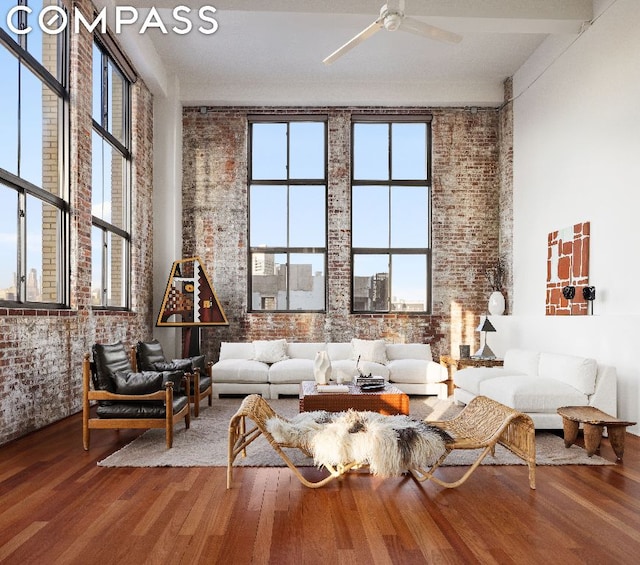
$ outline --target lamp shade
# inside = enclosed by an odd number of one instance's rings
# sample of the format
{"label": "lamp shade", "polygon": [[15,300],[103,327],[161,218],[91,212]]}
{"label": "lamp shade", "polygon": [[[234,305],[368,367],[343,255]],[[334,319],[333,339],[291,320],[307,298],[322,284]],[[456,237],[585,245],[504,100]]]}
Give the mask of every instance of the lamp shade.
{"label": "lamp shade", "polygon": [[484,321],[478,326],[477,331],[491,332],[495,332],[497,331],[488,318],[489,317],[485,317]]}

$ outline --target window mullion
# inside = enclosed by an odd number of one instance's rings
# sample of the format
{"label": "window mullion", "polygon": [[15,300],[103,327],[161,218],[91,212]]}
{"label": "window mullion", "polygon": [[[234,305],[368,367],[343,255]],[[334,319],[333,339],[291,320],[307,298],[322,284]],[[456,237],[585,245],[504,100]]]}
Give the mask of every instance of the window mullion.
{"label": "window mullion", "polygon": [[23,302],[26,300],[26,251],[27,247],[26,234],[26,195],[24,191],[18,191],[18,208],[17,212],[18,216],[18,267],[16,278],[17,296],[18,301]]}

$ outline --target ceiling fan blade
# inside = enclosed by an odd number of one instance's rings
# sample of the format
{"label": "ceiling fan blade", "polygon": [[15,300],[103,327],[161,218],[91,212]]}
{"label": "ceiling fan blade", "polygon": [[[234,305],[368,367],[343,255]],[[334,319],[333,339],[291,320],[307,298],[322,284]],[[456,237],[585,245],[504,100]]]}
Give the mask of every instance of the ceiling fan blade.
{"label": "ceiling fan blade", "polygon": [[400,26],[400,30],[409,32],[436,40],[444,42],[458,43],[462,40],[462,36],[452,32],[431,25],[416,19],[409,17],[404,17]]}
{"label": "ceiling fan blade", "polygon": [[350,40],[327,57],[322,61],[326,65],[330,64],[350,50],[379,31],[383,27],[382,18],[379,18]]}

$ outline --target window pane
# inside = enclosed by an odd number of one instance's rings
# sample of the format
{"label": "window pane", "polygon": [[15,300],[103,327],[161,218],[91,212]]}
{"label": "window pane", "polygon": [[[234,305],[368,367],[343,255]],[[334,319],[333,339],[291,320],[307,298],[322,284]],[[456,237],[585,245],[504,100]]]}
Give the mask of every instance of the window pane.
{"label": "window pane", "polygon": [[365,124],[359,123],[354,125],[353,158],[354,162],[353,175],[354,179],[363,180],[389,180],[389,124]]}
{"label": "window pane", "polygon": [[250,243],[251,247],[262,246],[278,246],[283,247],[287,245],[287,186],[252,186],[250,190]]}
{"label": "window pane", "polygon": [[253,253],[251,258],[252,260],[252,310],[283,310],[287,308],[286,295],[287,297],[286,254],[260,253]]}
{"label": "window pane", "polygon": [[126,214],[127,204],[125,195],[126,185],[126,161],[123,156],[104,139],[94,131],[92,137],[92,214],[97,217],[122,229],[126,229]]}
{"label": "window pane", "polygon": [[47,204],[32,196],[27,196],[26,211],[26,277],[26,300],[33,302],[60,302],[58,287],[60,259],[60,211],[55,207]]}
{"label": "window pane", "polygon": [[426,256],[422,255],[394,255],[392,258],[392,279],[391,283],[392,301],[392,310],[397,311],[421,311],[423,312],[427,310],[427,265]]}
{"label": "window pane", "polygon": [[291,186],[290,191],[289,214],[290,231],[289,236],[289,247],[325,247],[325,211],[326,199],[324,186]]}
{"label": "window pane", "polygon": [[103,306],[103,295],[106,295],[106,291],[103,287],[103,273],[104,247],[104,242],[103,240],[104,234],[103,230],[96,227],[92,227],[92,251],[91,258],[92,262],[91,285],[91,305],[96,306]]}
{"label": "window pane", "polygon": [[[14,32],[10,31],[9,27],[6,21],[6,17],[10,8],[19,4],[15,2],[6,9],[7,10],[3,9],[0,13],[0,28],[4,29],[10,36],[14,41],[18,41],[17,36]],[[19,29],[18,18],[18,13],[14,13],[11,20],[12,25],[15,29]]]}
{"label": "window pane", "polygon": [[287,178],[287,125],[280,123],[258,123],[252,125],[252,178],[256,180],[283,180]]}
{"label": "window pane", "polygon": [[290,165],[289,170],[290,178],[301,179],[321,179],[325,177],[325,125],[321,122],[291,122],[290,127]]}
{"label": "window pane", "polygon": [[124,126],[125,120],[124,112],[125,94],[125,80],[113,64],[109,61],[108,68],[109,75],[108,94],[108,116],[109,120],[108,127],[108,131],[114,135],[121,143],[125,144],[125,136],[126,134]]}
{"label": "window pane", "polygon": [[428,218],[428,189],[424,187],[400,187],[396,186],[391,188],[391,246],[398,248],[428,248],[429,223]]}
{"label": "window pane", "polygon": [[373,248],[378,247],[389,248],[389,188],[385,186],[354,186],[352,192],[352,246]]}
{"label": "window pane", "polygon": [[427,177],[427,169],[426,124],[422,123],[394,123],[392,126],[392,178],[396,180],[425,180]]}
{"label": "window pane", "polygon": [[111,186],[110,182],[111,174],[111,158],[110,145],[104,142],[103,138],[94,131],[92,135],[92,215],[106,221],[111,222]]}
{"label": "window pane", "polygon": [[92,91],[93,103],[92,118],[99,124],[103,125],[102,112],[102,53],[94,42],[93,51],[93,62],[92,60],[93,76]]}
{"label": "window pane", "polygon": [[354,255],[353,307],[354,311],[389,311],[388,301],[389,291],[389,255]]}
{"label": "window pane", "polygon": [[325,306],[325,284],[324,267],[325,263],[324,254],[291,254],[290,258],[289,281],[290,301],[289,310],[324,310]]}
{"label": "window pane", "polygon": [[20,143],[20,177],[38,186],[42,186],[43,138],[43,99],[49,96],[42,96],[47,93],[48,89],[26,66],[22,65],[21,72]]}
{"label": "window pane", "polygon": [[[29,15],[25,13],[27,20],[27,25],[33,29],[27,34],[26,33],[27,50],[35,59],[42,63],[42,51],[43,33],[39,26],[38,18],[43,6],[43,0],[29,0],[28,3],[29,7],[33,10]],[[50,4],[51,2],[46,3]]]}
{"label": "window pane", "polygon": [[125,285],[127,269],[126,268],[126,249],[125,240],[121,237],[112,233],[108,233],[107,254],[107,306],[114,307],[126,307],[126,301]]}
{"label": "window pane", "polygon": [[18,174],[18,139],[19,95],[18,86],[19,66],[18,59],[12,55],[4,47],[0,46],[0,99],[0,122],[1,126],[0,145],[0,167],[16,175]]}
{"label": "window pane", "polygon": [[18,226],[18,197],[17,192],[1,184],[0,185],[0,300],[17,300],[16,276],[17,270],[17,254],[18,244],[17,240]]}

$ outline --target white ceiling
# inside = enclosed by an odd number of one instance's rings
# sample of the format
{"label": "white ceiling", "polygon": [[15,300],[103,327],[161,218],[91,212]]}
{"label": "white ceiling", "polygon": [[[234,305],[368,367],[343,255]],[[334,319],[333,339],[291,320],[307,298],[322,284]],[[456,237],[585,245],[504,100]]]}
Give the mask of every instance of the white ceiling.
{"label": "white ceiling", "polygon": [[[328,67],[322,64],[323,59],[374,21],[384,0],[200,0],[192,2],[181,0],[95,0],[97,5],[138,7],[141,21],[154,6],[169,29],[167,35],[153,28],[135,39],[143,45],[132,51],[132,33],[122,33],[122,42],[147,82],[163,90],[176,76],[181,101],[186,105],[416,105],[497,106],[503,99],[503,81],[517,70],[549,35],[575,36],[593,16],[592,0],[406,0],[406,15],[463,35],[463,40],[457,44],[442,43],[406,32],[382,30]],[[197,8],[208,5],[215,5],[218,30],[210,36],[194,31],[180,36],[170,30],[175,23],[171,10],[177,5],[187,5],[193,9],[193,19],[198,26]]]}

